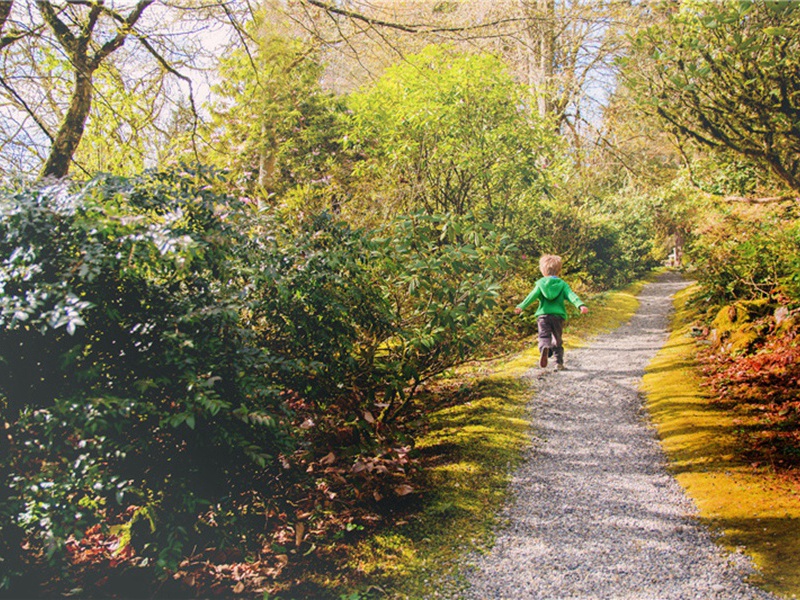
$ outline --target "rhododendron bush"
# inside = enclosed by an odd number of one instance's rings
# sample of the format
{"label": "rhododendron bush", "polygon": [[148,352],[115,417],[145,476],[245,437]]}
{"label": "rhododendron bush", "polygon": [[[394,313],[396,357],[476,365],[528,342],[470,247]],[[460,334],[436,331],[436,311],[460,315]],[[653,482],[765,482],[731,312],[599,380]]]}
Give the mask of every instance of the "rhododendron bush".
{"label": "rhododendron bush", "polygon": [[[487,225],[445,215],[410,215],[371,232],[354,228],[323,212],[286,222],[265,209],[216,191],[225,184],[214,172],[171,170],[129,179],[103,176],[81,185],[64,183],[5,189],[0,196],[0,400],[4,429],[0,467],[6,485],[0,493],[0,586],[22,593],[40,593],[40,583],[58,579],[62,585],[109,585],[108,578],[88,576],[113,567],[121,573],[176,574],[161,594],[213,576],[192,562],[230,550],[233,557],[256,557],[265,571],[279,572],[289,548],[300,555],[314,551],[316,538],[357,528],[348,509],[353,499],[401,498],[415,491],[407,482],[413,436],[405,426],[406,416],[425,410],[414,395],[424,381],[481,353],[497,328],[496,304],[512,245]],[[258,574],[241,577],[241,591],[257,589]],[[138,595],[149,595],[149,577],[136,576]]]}

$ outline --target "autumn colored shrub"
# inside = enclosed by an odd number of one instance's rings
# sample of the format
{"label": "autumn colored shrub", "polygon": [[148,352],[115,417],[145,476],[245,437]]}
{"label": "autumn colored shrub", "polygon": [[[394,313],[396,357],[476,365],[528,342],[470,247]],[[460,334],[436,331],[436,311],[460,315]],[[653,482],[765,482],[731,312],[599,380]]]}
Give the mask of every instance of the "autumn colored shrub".
{"label": "autumn colored shrub", "polygon": [[741,434],[744,451],[755,461],[773,465],[783,469],[800,467],[800,312],[795,310],[793,314],[783,310],[778,319],[768,317],[759,321],[767,332],[751,352],[735,354],[711,348],[702,354],[707,384],[717,399],[737,405],[742,418]]}

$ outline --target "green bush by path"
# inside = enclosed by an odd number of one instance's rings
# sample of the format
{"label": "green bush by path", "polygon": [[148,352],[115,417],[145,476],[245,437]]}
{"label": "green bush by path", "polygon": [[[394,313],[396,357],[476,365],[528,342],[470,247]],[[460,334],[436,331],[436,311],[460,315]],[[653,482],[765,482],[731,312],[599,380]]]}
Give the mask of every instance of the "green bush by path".
{"label": "green bush by path", "polygon": [[[100,177],[80,187],[62,183],[4,190],[0,202],[0,287],[0,398],[5,429],[0,467],[8,485],[0,497],[3,586],[17,591],[44,582],[67,589],[86,584],[89,569],[175,571],[190,553],[229,548],[242,555],[276,556],[272,543],[313,546],[314,536],[325,536],[333,496],[345,503],[365,493],[383,495],[402,488],[402,413],[417,384],[478,353],[493,331],[486,321],[495,303],[511,244],[488,228],[466,218],[426,215],[403,217],[377,234],[354,229],[324,213],[288,225],[267,212],[215,191],[220,184],[214,173],[173,171],[126,179]],[[361,457],[382,469],[360,474]]]}
{"label": "green bush by path", "polygon": [[693,264],[693,275],[702,286],[702,294],[711,304],[720,305],[737,300],[771,299],[777,304],[800,306],[800,227],[797,221],[797,208],[791,203],[772,207],[724,207],[711,213],[697,228],[694,241],[689,249],[689,257]]}

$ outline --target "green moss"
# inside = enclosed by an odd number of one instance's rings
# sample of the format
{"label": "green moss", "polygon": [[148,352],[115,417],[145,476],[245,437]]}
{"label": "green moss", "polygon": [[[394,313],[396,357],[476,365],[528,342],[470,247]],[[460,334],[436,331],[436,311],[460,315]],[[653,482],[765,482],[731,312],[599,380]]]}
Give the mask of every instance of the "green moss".
{"label": "green moss", "polygon": [[720,309],[712,322],[711,327],[719,333],[723,334],[740,327],[743,322],[749,321],[748,314],[741,305],[732,304],[734,305],[725,306]]}
{"label": "green moss", "polygon": [[734,355],[750,351],[756,342],[763,337],[762,326],[754,322],[755,319],[765,316],[769,309],[769,302],[767,298],[749,301],[740,301],[721,308],[711,323],[712,331],[712,343],[716,346],[724,346],[725,351]]}
{"label": "green moss", "polygon": [[698,505],[702,521],[723,533],[722,542],[731,549],[743,548],[754,560],[761,572],[753,581],[778,594],[793,595],[800,593],[800,494],[795,485],[765,468],[756,469],[739,458],[735,432],[738,425],[732,413],[719,403],[713,403],[704,393],[695,363],[696,346],[690,336],[693,315],[686,303],[693,290],[685,290],[676,297],[676,313],[669,341],[649,366],[643,384],[649,408],[676,478]]}
{"label": "green moss", "polygon": [[587,315],[576,317],[571,317],[567,324],[564,340],[566,348],[584,347],[594,336],[614,330],[632,317],[639,305],[637,297],[646,283],[654,279],[658,272],[654,272],[651,276],[638,281],[623,289],[599,294],[586,301],[590,311]]}
{"label": "green moss", "polygon": [[382,533],[365,540],[353,552],[351,566],[368,576],[371,584],[380,586],[394,598],[421,598],[431,596],[444,576],[456,577],[457,561],[464,549],[486,547],[495,520],[491,516],[504,501],[508,480],[508,471],[520,461],[521,451],[527,444],[528,422],[525,417],[525,407],[529,392],[527,384],[499,369],[495,375],[480,380],[475,386],[468,402],[438,411],[431,416],[428,434],[418,441],[415,449],[429,457],[436,457],[434,464],[426,473],[425,492],[421,509],[403,526],[395,527],[391,534]]}
{"label": "green moss", "polygon": [[739,329],[732,331],[728,339],[728,352],[733,355],[740,354],[749,351],[761,337],[760,329],[752,325],[748,325]]}

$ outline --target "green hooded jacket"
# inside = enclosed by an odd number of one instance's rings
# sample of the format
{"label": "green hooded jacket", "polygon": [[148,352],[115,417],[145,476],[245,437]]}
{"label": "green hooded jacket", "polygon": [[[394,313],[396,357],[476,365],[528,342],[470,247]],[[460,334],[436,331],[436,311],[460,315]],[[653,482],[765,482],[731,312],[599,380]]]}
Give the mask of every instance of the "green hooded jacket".
{"label": "green hooded jacket", "polygon": [[534,316],[549,315],[556,315],[566,319],[565,300],[569,300],[578,309],[584,304],[572,290],[566,282],[557,277],[543,277],[537,281],[534,288],[530,293],[516,308],[523,310],[533,302],[538,300],[540,304]]}

